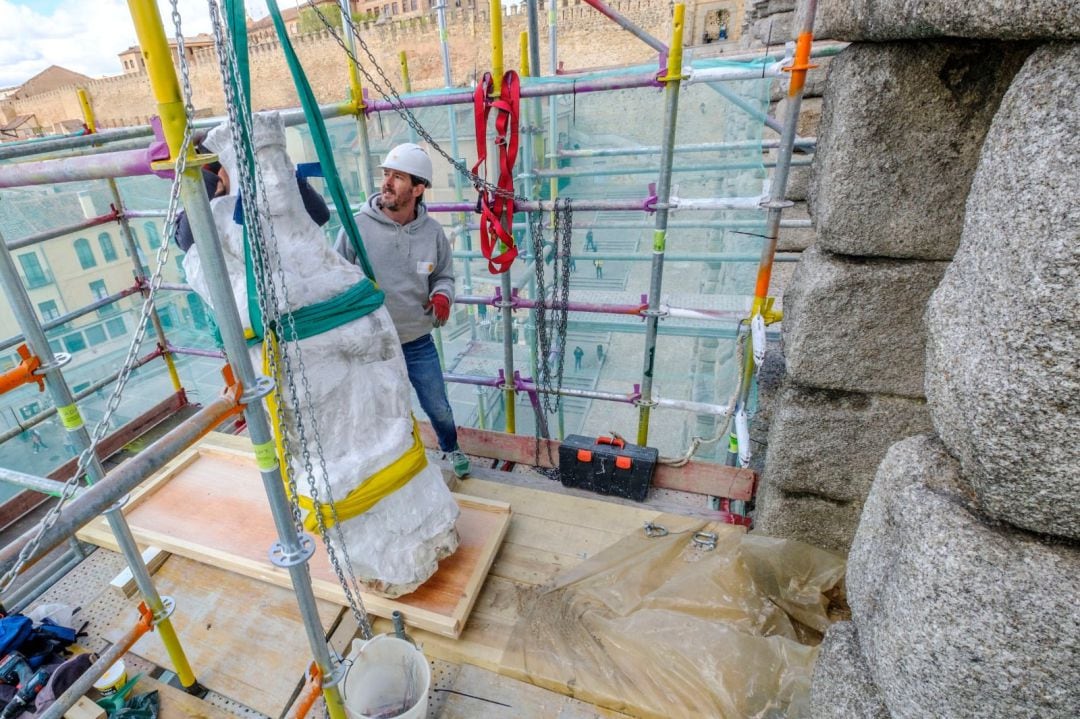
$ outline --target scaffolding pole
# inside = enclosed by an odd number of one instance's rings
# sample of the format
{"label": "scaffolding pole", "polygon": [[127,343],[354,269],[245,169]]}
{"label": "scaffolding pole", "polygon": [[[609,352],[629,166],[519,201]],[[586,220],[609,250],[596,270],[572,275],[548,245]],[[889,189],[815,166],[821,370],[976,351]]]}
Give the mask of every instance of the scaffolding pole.
{"label": "scaffolding pole", "polygon": [[[639,413],[637,444],[647,446],[651,406],[653,406],[652,389],[659,317],[663,314],[660,305],[664,258],[669,210],[665,207],[656,211],[648,309],[641,313],[646,317],[646,332],[641,387],[642,396],[638,403]],[[685,7],[681,2],[674,6],[671,43],[668,58],[665,93],[665,107],[662,148],[657,186],[657,204],[667,204],[671,193],[671,172],[677,125],[678,107],[682,69],[683,28]]]}
{"label": "scaffolding pole", "polygon": [[[785,117],[783,123],[784,130],[777,153],[777,166],[770,188],[769,200],[762,205],[768,210],[764,243],[762,248],[750,318],[751,327],[756,322],[767,323],[776,317],[769,317],[769,288],[783,210],[795,204],[786,199],[787,182],[807,71],[814,67],[810,62],[813,40],[813,27],[816,11],[816,0],[802,0],[802,14],[795,13],[804,20],[797,39],[794,61],[788,69],[790,74]],[[740,457],[749,460],[748,433],[746,410],[756,366],[753,350],[743,352],[743,364],[734,412],[733,430],[726,462],[733,467],[740,462]],[[763,353],[765,348],[754,348]]]}
{"label": "scaffolding pole", "polygon": [[371,152],[363,90],[356,64],[352,59],[357,57],[355,49],[355,40],[351,18],[351,9],[349,0],[339,0],[340,9],[342,16],[343,37],[348,51],[346,57],[349,73],[350,101],[349,105],[350,111],[356,118],[357,133],[359,148],[358,166],[360,178],[361,191],[365,196],[375,193],[377,189],[371,167]]}
{"label": "scaffolding pole", "polygon": [[[19,277],[10,251],[0,234],[0,280],[10,307],[32,353],[41,360],[46,386],[76,449],[89,455],[85,467],[87,480],[94,485],[105,478],[106,473],[98,457],[89,450],[93,444],[68,385],[60,369],[61,364],[50,348],[45,332],[39,323],[28,294]],[[161,629],[160,635],[174,668],[184,687],[190,690],[197,688],[197,681],[169,618],[171,611],[159,595],[119,506],[114,504],[103,512],[142,596]]]}
{"label": "scaffolding pole", "polygon": [[[262,399],[273,390],[273,380],[257,375],[252,364],[212,214],[198,168],[189,166],[179,178],[181,196],[204,271],[227,357],[244,391],[241,401],[248,429],[279,540],[271,550],[276,562],[287,568],[315,663],[326,679],[322,693],[332,719],[345,719],[344,707],[338,683],[337,667],[329,652],[317,609],[308,562],[316,544],[310,536],[297,531],[286,494],[273,436]],[[152,0],[129,0],[142,51],[147,60],[148,73],[162,119],[171,157],[178,157],[188,127],[184,104],[156,3]]]}

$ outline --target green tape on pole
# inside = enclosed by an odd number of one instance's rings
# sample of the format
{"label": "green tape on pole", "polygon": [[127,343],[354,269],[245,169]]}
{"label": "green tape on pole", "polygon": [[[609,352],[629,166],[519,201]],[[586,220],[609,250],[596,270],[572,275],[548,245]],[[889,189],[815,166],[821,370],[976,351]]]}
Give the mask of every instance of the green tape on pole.
{"label": "green tape on pole", "polygon": [[278,458],[274,441],[272,440],[254,446],[256,463],[260,471],[269,471],[278,468]]}
{"label": "green tape on pole", "polygon": [[63,425],[69,432],[80,428],[84,425],[77,405],[73,404],[56,409]]}
{"label": "green tape on pole", "polygon": [[658,230],[654,230],[653,249],[654,252],[664,252],[666,245],[666,230],[656,229]]}
{"label": "green tape on pole", "polygon": [[728,452],[738,454],[738,445],[737,436],[733,433],[729,435],[729,443]]}

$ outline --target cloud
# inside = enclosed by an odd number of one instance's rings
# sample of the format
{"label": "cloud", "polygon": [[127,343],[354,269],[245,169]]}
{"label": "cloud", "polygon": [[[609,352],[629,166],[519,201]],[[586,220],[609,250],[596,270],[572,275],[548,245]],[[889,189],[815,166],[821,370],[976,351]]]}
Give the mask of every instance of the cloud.
{"label": "cloud", "polygon": [[[51,65],[57,65],[94,77],[119,74],[123,71],[117,54],[137,43],[137,39],[126,0],[98,0],[91,4],[82,0],[59,0],[51,10],[40,9],[42,4],[20,4],[18,0],[0,0],[0,88],[21,84]],[[211,31],[207,0],[178,0],[177,4],[185,37]],[[175,34],[170,0],[157,0],[167,36],[171,37]],[[267,15],[264,2],[252,0],[247,3],[249,15],[258,18]],[[288,7],[292,5],[291,0],[279,0],[279,6]]]}

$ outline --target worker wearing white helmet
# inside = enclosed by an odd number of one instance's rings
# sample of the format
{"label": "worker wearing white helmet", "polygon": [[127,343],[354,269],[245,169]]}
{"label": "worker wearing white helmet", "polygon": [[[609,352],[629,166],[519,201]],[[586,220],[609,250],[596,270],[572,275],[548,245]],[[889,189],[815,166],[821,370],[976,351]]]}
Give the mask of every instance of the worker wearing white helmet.
{"label": "worker wearing white helmet", "polygon": [[[415,143],[405,143],[392,148],[379,166],[383,173],[381,191],[369,198],[355,218],[364,246],[402,345],[409,378],[437,436],[441,451],[452,460],[455,474],[460,477],[469,473],[469,459],[458,447],[456,426],[447,396],[440,363],[431,334],[432,328],[444,325],[449,318],[454,296],[454,276],[450,244],[441,226],[428,215],[423,199],[425,189],[431,186],[433,175],[432,162],[426,151]],[[335,249],[354,264],[357,256],[342,230],[338,236]]]}

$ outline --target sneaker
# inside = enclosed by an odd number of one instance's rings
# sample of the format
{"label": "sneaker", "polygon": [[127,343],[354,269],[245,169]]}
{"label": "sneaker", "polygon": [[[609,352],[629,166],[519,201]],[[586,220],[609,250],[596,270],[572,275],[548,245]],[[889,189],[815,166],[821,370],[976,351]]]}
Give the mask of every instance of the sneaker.
{"label": "sneaker", "polygon": [[459,478],[467,476],[470,470],[470,463],[469,459],[465,453],[459,449],[457,449],[447,454],[452,463],[455,476]]}

